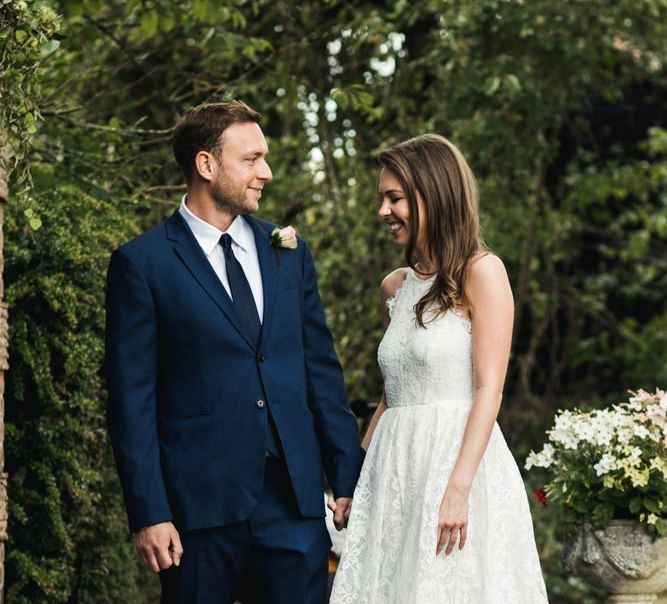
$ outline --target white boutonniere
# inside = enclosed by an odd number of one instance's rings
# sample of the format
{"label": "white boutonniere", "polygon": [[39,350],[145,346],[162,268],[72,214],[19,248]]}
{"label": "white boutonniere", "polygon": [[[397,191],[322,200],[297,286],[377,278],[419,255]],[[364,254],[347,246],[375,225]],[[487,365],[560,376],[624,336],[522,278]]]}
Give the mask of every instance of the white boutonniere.
{"label": "white boutonniere", "polygon": [[283,228],[276,227],[272,230],[270,236],[270,242],[273,247],[276,248],[296,249],[298,244],[296,231],[291,225]]}
{"label": "white boutonniere", "polygon": [[274,248],[279,272],[280,270],[280,248],[289,249],[296,249],[298,245],[297,234],[295,229],[291,226],[288,226],[283,228],[276,227],[271,231],[269,240],[272,247]]}

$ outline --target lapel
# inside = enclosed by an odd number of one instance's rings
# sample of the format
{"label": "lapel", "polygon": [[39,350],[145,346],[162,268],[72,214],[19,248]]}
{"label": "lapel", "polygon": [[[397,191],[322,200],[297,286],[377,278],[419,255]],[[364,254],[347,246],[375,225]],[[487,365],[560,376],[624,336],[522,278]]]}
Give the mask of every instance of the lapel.
{"label": "lapel", "polygon": [[[244,331],[230,298],[191,231],[177,209],[174,213],[166,222],[167,238],[172,241],[174,251],[187,268],[194,278],[227,317],[230,322],[251,348],[255,350],[255,346],[251,343]],[[265,288],[265,306],[266,304],[266,286],[262,280]]]}
{"label": "lapel", "polygon": [[270,232],[261,224],[259,220],[249,215],[243,216],[253,228],[262,281],[264,308],[260,341],[260,350],[264,345],[269,331],[273,313],[278,275],[278,268],[277,264],[276,251],[270,244]]}

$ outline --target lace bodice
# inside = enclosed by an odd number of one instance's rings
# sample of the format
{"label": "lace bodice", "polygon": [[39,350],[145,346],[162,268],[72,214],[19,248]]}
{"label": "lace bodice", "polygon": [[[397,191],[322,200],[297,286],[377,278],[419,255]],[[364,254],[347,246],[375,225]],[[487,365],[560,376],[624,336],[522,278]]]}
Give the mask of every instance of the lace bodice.
{"label": "lace bodice", "polygon": [[414,307],[433,283],[433,278],[421,281],[411,269],[407,269],[407,277],[388,303],[391,321],[379,347],[378,360],[383,375],[388,407],[431,404],[444,405],[455,404],[458,410],[471,407],[473,393],[472,348],[471,322],[452,309],[430,321],[428,310],[424,316],[426,328],[420,327],[416,320]]}

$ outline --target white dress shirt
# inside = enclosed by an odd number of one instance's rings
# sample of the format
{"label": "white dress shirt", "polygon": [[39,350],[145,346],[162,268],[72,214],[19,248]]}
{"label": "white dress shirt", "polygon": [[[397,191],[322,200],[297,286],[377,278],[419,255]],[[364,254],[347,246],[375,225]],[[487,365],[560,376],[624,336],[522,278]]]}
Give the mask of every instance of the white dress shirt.
{"label": "white dress shirt", "polygon": [[[232,252],[242,267],[252,292],[260,321],[263,322],[263,287],[253,228],[242,216],[237,216],[225,232],[232,237]],[[191,212],[186,204],[187,194],[182,197],[179,213],[187,223],[204,253],[228,294],[232,297],[228,279],[223,249],[219,242],[221,237],[224,233],[217,228],[201,219]]]}

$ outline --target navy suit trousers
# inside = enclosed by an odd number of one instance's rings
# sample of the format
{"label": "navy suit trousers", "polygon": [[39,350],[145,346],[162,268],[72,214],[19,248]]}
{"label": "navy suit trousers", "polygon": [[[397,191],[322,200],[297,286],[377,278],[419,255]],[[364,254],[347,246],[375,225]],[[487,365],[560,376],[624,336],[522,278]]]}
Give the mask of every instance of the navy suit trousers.
{"label": "navy suit trousers", "polygon": [[181,532],[180,536],[184,550],[180,566],[161,571],[162,604],[231,604],[237,600],[245,604],[323,604],[326,600],[328,569],[328,554],[331,544],[323,518],[304,518],[299,512],[283,459],[267,457],[263,487],[256,507],[247,521],[222,527]]}

